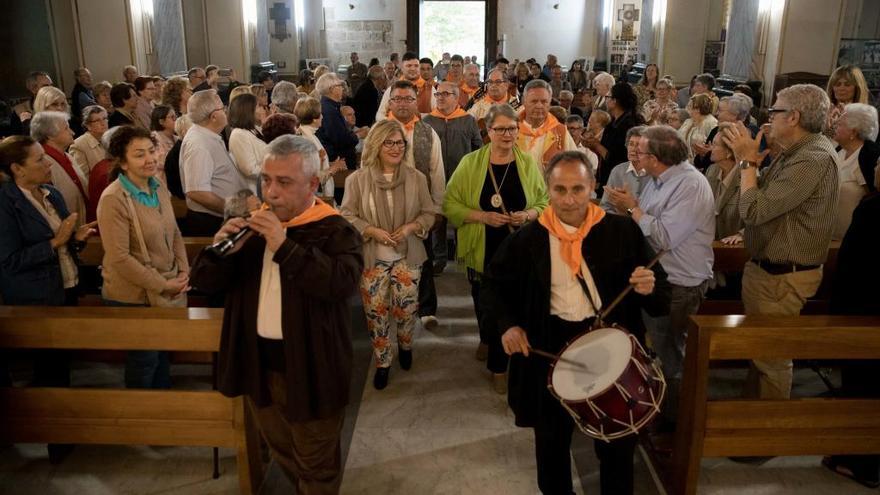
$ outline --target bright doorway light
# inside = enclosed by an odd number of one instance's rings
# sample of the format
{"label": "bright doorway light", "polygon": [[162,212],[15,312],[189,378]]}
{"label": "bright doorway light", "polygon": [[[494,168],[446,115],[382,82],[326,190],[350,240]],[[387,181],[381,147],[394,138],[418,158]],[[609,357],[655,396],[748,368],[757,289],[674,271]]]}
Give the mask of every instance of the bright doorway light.
{"label": "bright doorway light", "polygon": [[442,57],[442,53],[459,54],[463,57],[477,55],[479,65],[485,65],[485,1],[437,1],[425,0],[422,6],[423,12],[423,22],[420,32],[420,51],[423,56],[430,57],[436,64]]}

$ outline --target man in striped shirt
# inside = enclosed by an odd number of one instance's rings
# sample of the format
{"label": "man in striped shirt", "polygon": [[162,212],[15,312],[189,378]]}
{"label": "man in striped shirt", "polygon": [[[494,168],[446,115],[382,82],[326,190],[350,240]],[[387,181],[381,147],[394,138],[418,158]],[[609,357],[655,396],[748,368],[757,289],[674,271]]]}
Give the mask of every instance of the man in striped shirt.
{"label": "man in striped shirt", "polygon": [[[831,240],[838,199],[838,177],[835,152],[832,143],[821,133],[831,104],[825,91],[814,85],[803,84],[791,86],[779,92],[775,105],[769,109],[771,119],[770,136],[782,149],[758,179],[756,167],[767,153],[758,151],[762,133],[752,139],[749,130],[740,122],[733,128],[724,131],[724,139],[734,152],[741,170],[740,214],[745,226],[744,241],[751,260],[745,267],[742,285],[742,298],[747,315],[799,315],[806,299],[815,294],[822,280],[822,269]],[[790,397],[792,377],[792,361],[756,361],[750,367],[746,392],[748,396],[777,399]]]}

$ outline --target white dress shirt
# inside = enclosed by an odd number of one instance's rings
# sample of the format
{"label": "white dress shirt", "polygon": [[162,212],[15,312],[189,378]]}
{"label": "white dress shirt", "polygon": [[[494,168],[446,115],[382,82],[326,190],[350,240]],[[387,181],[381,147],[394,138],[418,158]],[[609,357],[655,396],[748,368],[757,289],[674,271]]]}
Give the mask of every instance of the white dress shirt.
{"label": "white dress shirt", "polygon": [[[591,298],[596,307],[591,304],[580,284],[560,255],[560,240],[548,232],[550,243],[551,277],[551,284],[550,313],[566,321],[578,322],[598,314],[598,308],[602,308],[602,302],[588,267],[584,261],[581,262],[581,273],[590,293]],[[565,230],[570,233],[576,232],[577,228],[563,223]]]}

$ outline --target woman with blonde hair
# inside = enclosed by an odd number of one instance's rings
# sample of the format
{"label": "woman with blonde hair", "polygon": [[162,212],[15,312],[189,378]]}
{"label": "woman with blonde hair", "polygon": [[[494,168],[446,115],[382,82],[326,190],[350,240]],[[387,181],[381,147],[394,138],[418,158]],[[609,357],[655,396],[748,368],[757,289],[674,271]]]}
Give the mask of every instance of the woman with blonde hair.
{"label": "woman with blonde hair", "polygon": [[340,212],[364,237],[364,270],[361,282],[361,293],[375,356],[377,369],[374,378],[374,387],[380,390],[386,388],[393,355],[392,345],[389,338],[391,326],[396,327],[401,369],[408,370],[412,364],[412,342],[418,304],[418,284],[421,266],[427,258],[423,240],[428,236],[437,212],[429,192],[425,176],[415,169],[401,164],[406,153],[407,144],[402,126],[396,120],[384,120],[375,124],[366,137],[361,168],[347,178]]}
{"label": "woman with blonde hair", "polygon": [[834,140],[838,121],[848,103],[860,103],[865,104],[869,103],[869,92],[864,75],[859,67],[852,65],[844,65],[835,69],[830,77],[826,90],[831,102],[831,109],[829,113],[825,135]]}
{"label": "woman with blonde hair", "polygon": [[320,184],[318,194],[325,202],[333,202],[335,184],[332,175],[346,168],[345,159],[338,158],[331,164],[324,146],[318,138],[316,133],[323,123],[321,104],[316,98],[306,97],[297,101],[294,113],[300,123],[300,131],[302,136],[310,140],[318,149],[321,162],[317,176]]}
{"label": "woman with blonde hair", "polygon": [[35,98],[33,106],[34,114],[44,111],[53,111],[70,113],[70,108],[66,96],[63,91],[53,86],[45,86],[39,90]]}
{"label": "woman with blonde hair", "polygon": [[696,94],[691,97],[687,106],[687,110],[690,118],[686,120],[678,131],[680,135],[686,143],[688,148],[688,158],[692,162],[696,153],[694,145],[704,144],[710,132],[718,125],[718,121],[712,114],[712,108],[713,104],[710,96],[706,94]]}

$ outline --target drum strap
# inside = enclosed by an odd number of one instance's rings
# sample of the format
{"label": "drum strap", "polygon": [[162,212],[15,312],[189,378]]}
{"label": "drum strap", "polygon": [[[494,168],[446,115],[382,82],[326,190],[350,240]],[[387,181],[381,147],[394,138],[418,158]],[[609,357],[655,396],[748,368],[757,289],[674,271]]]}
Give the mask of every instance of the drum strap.
{"label": "drum strap", "polygon": [[576,280],[578,281],[584,292],[587,298],[594,311],[596,319],[594,321],[594,328],[596,328],[596,324],[601,325],[599,308],[598,308],[593,300],[591,293],[583,277],[579,276],[575,276]]}

